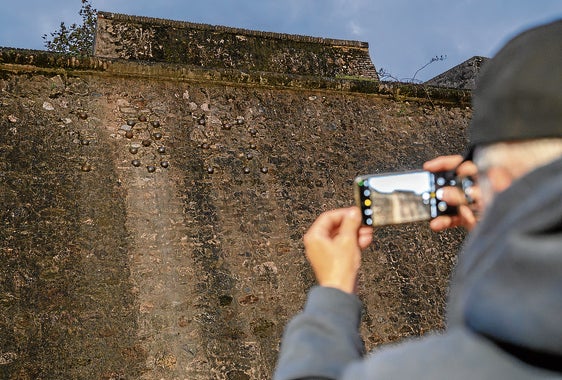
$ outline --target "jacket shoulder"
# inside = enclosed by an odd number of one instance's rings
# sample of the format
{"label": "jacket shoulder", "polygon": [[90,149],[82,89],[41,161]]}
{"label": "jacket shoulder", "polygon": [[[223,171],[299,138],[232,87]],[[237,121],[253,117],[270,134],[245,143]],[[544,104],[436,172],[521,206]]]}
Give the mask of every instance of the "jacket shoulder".
{"label": "jacket shoulder", "polygon": [[562,379],[562,374],[538,369],[515,359],[487,340],[462,328],[448,330],[444,335],[434,335],[412,340],[395,345],[387,346],[374,351],[362,360],[349,365],[343,376],[343,380],[362,379],[404,379],[429,380],[450,379],[463,380],[508,378],[514,380],[541,379]]}

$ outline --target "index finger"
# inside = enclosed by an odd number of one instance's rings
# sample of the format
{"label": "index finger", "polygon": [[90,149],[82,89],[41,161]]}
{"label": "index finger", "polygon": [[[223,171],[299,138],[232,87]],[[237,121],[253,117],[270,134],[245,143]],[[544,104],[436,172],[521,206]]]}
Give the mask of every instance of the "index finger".
{"label": "index finger", "polygon": [[463,162],[464,157],[460,155],[450,155],[448,156],[440,156],[426,162],[423,165],[424,170],[432,172],[448,171],[455,170],[456,174],[463,177],[473,176],[477,175],[478,170],[476,166],[473,162],[468,160]]}
{"label": "index finger", "polygon": [[315,220],[308,230],[307,234],[313,235],[318,234],[326,236],[329,236],[334,229],[340,226],[346,215],[346,214],[350,212],[348,208],[341,208],[324,212]]}
{"label": "index finger", "polygon": [[463,157],[460,155],[450,155],[446,156],[440,156],[428,161],[423,164],[423,169],[432,172],[436,172],[453,170],[459,166],[463,160]]}
{"label": "index finger", "polygon": [[458,167],[456,171],[459,176],[476,176],[478,172],[478,169],[476,165],[471,161],[466,161],[461,163]]}

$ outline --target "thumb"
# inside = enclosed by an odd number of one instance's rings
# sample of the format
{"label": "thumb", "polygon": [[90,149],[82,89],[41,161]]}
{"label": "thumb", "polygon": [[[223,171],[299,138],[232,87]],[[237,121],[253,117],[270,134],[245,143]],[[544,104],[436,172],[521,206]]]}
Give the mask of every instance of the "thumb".
{"label": "thumb", "polygon": [[340,232],[345,235],[357,236],[358,231],[361,225],[361,219],[360,210],[356,207],[350,207],[347,211],[343,220],[340,228]]}

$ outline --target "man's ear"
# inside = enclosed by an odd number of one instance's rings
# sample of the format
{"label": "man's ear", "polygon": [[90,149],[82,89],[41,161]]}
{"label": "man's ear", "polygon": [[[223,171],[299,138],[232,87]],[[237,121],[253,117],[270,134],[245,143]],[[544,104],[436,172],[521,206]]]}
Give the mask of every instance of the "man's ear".
{"label": "man's ear", "polygon": [[488,169],[487,177],[493,189],[494,193],[499,193],[509,187],[513,181],[513,177],[510,172],[506,169],[500,166],[494,166]]}

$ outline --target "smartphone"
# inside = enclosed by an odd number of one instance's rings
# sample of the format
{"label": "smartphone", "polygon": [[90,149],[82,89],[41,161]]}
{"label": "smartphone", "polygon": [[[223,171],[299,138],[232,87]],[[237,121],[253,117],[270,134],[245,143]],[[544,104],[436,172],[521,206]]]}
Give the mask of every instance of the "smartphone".
{"label": "smartphone", "polygon": [[356,204],[361,208],[363,224],[371,226],[378,226],[430,220],[441,215],[453,215],[457,213],[457,208],[449,205],[440,199],[440,188],[447,186],[461,186],[462,182],[453,171],[433,173],[426,171],[403,172],[358,176],[354,182],[354,193]]}

